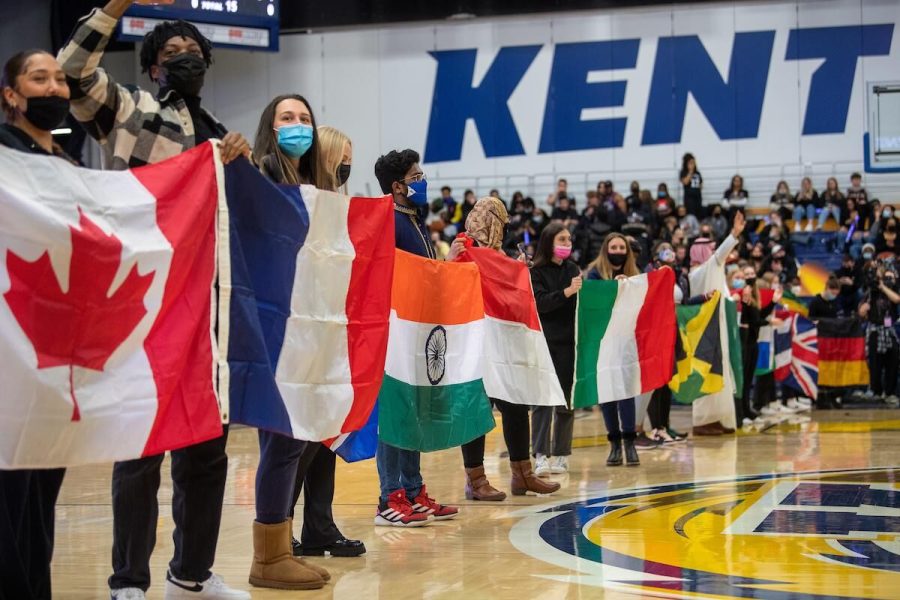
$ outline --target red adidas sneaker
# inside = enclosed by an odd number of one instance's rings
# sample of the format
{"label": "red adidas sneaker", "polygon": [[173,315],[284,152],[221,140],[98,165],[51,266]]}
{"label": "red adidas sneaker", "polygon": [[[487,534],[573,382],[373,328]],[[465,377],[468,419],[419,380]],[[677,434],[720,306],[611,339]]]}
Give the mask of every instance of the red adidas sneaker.
{"label": "red adidas sneaker", "polygon": [[418,496],[413,500],[412,509],[418,514],[427,514],[432,516],[436,520],[447,520],[455,518],[460,513],[457,507],[443,505],[437,502],[427,494],[426,486],[423,484]]}
{"label": "red adidas sneaker", "polygon": [[379,503],[378,510],[374,520],[375,526],[417,527],[429,524],[434,518],[428,513],[421,513],[414,511],[413,507],[406,495],[405,490],[401,489],[390,494],[386,502]]}

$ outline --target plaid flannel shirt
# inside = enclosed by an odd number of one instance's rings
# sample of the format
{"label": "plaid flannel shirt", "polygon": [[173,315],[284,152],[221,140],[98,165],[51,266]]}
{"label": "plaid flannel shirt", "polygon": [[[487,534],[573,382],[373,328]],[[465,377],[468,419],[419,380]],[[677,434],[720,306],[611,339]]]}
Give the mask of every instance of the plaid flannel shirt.
{"label": "plaid flannel shirt", "polygon": [[[195,146],[194,124],[186,104],[176,92],[169,90],[159,98],[144,90],[120,85],[103,69],[98,66],[108,42],[116,27],[118,21],[99,9],[94,9],[89,15],[81,19],[66,46],[60,51],[58,59],[67,77],[71,92],[71,112],[89,134],[102,145],[106,160],[106,169],[121,170],[158,162],[176,155]],[[210,115],[206,113],[217,127],[220,138],[227,132],[224,127]]]}

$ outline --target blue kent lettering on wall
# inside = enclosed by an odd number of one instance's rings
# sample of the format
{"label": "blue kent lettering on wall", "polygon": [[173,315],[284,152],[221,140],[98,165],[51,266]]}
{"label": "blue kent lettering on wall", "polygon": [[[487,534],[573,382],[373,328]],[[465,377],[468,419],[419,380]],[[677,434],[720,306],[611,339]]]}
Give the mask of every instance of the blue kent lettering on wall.
{"label": "blue kent lettering on wall", "polygon": [[[767,86],[776,30],[735,33],[728,72],[724,76],[715,65],[701,39],[695,35],[659,37],[647,102],[641,145],[672,144],[681,142],[688,96],[692,97],[720,140],[757,138]],[[465,123],[472,118],[487,158],[526,155],[508,101],[540,52],[542,45],[502,47],[478,85],[473,82],[477,48],[429,52],[438,64],[423,161],[430,163],[461,160]],[[624,107],[628,78],[604,82],[588,82],[589,72],[635,69],[641,39],[560,43],[554,47],[538,153],[623,147],[628,115],[603,119],[582,119],[582,111],[588,109]],[[868,25],[793,29],[789,32],[784,61],[822,61],[812,76],[803,112],[803,135],[844,133],[859,58],[890,55],[894,23]]]}

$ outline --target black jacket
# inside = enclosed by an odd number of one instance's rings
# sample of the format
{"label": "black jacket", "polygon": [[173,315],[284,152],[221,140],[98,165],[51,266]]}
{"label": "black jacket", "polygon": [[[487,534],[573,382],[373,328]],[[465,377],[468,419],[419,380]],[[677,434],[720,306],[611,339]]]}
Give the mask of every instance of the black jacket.
{"label": "black jacket", "polygon": [[546,339],[550,345],[559,344],[575,344],[575,337],[576,295],[566,298],[563,290],[569,286],[572,279],[580,274],[577,265],[569,260],[565,260],[560,266],[552,262],[531,269],[532,282],[537,308]]}

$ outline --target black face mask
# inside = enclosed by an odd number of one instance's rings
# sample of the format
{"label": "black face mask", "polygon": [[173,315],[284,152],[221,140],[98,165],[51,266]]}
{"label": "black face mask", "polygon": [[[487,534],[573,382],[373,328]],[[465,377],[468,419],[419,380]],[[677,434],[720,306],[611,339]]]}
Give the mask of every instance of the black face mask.
{"label": "black face mask", "polygon": [[197,96],[203,86],[207,65],[204,59],[193,54],[182,53],[166,61],[160,65],[163,73],[160,77],[160,86],[169,87],[183,96]]}
{"label": "black face mask", "polygon": [[339,186],[343,186],[349,178],[351,170],[351,165],[342,163],[339,167],[337,172],[338,182]]}
{"label": "black face mask", "polygon": [[745,278],[745,283],[747,287],[753,287],[756,281],[756,277],[748,277],[750,278]]}
{"label": "black face mask", "polygon": [[627,254],[609,254],[608,258],[611,265],[618,268],[622,267],[625,263],[627,259]]}
{"label": "black face mask", "polygon": [[30,123],[39,129],[46,131],[50,131],[54,129],[62,123],[69,111],[69,100],[59,96],[36,96],[26,98],[27,102],[27,107],[23,114]]}

